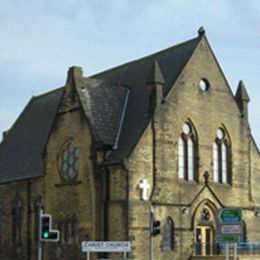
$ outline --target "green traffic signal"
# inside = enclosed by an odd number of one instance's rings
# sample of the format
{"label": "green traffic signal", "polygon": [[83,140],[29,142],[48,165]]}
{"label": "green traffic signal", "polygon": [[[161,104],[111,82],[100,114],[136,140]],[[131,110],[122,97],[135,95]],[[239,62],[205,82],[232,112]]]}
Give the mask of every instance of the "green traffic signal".
{"label": "green traffic signal", "polygon": [[43,238],[47,239],[48,237],[49,239],[49,232],[44,232],[43,234]]}
{"label": "green traffic signal", "polygon": [[58,242],[59,240],[59,231],[57,230],[52,230],[51,227],[52,220],[51,222],[52,216],[49,214],[43,214],[41,210],[40,219],[40,234],[39,238],[41,241],[50,242]]}

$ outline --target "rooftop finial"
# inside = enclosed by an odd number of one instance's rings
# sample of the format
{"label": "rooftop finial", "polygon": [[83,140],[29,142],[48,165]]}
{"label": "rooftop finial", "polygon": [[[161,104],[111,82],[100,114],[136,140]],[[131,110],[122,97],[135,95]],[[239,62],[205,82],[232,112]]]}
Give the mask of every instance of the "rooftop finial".
{"label": "rooftop finial", "polygon": [[198,31],[198,33],[200,37],[205,35],[206,32],[204,27],[202,26],[201,26]]}
{"label": "rooftop finial", "polygon": [[209,174],[208,171],[206,171],[203,176],[205,180],[205,185],[208,185]]}

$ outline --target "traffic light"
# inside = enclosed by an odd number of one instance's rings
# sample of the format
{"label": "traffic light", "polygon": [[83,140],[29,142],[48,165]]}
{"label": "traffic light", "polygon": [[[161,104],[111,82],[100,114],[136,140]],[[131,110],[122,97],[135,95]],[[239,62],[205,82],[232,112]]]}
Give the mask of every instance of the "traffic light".
{"label": "traffic light", "polygon": [[58,242],[59,240],[59,231],[57,230],[52,230],[52,216],[48,214],[43,214],[41,211],[40,218],[40,239],[41,241],[50,242]]}
{"label": "traffic light", "polygon": [[160,225],[161,223],[158,219],[157,221],[153,221],[152,234],[152,236],[156,236],[160,234]]}
{"label": "traffic light", "polygon": [[161,224],[160,220],[154,220],[154,216],[152,212],[150,212],[150,232],[151,236],[156,236],[160,234],[160,224]]}

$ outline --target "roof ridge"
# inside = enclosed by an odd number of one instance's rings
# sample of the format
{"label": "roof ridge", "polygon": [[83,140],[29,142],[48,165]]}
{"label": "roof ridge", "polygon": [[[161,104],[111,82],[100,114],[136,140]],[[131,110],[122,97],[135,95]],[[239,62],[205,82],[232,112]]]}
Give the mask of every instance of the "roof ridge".
{"label": "roof ridge", "polygon": [[146,59],[151,58],[158,55],[169,51],[175,48],[178,48],[184,45],[196,40],[200,40],[200,37],[196,37],[189,40],[182,42],[179,43],[173,46],[163,49],[159,51],[145,56],[141,58],[136,59],[122,64],[106,70],[104,70],[100,72],[94,74],[88,77],[90,77],[90,78],[102,75],[103,74],[111,72],[120,68],[125,67],[134,63],[139,62]]}
{"label": "roof ridge", "polygon": [[40,98],[44,96],[52,94],[53,92],[57,92],[63,89],[64,88],[66,87],[64,86],[60,86],[62,87],[59,87],[49,91],[43,93],[35,96],[32,96],[33,99]]}

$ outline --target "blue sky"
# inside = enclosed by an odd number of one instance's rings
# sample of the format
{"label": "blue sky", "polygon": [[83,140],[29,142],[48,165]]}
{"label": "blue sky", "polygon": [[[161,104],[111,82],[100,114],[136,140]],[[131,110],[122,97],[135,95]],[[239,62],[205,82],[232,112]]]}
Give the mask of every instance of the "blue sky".
{"label": "blue sky", "polygon": [[37,95],[63,85],[65,81],[68,67],[75,65],[83,67],[86,76],[171,46],[196,36],[198,29],[202,24],[205,28],[207,37],[228,80],[234,93],[240,78],[244,81],[251,98],[249,110],[251,128],[256,141],[260,146],[260,14],[260,1],[256,0],[244,1],[228,0],[156,0],[55,0],[0,0],[0,84],[1,88],[0,103],[0,132],[9,129],[33,94]]}

